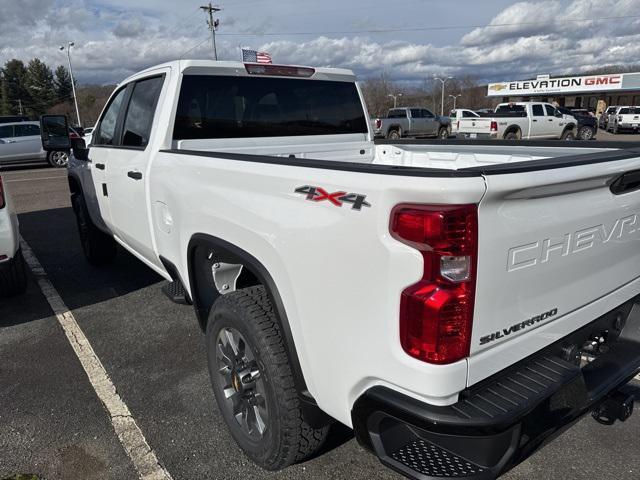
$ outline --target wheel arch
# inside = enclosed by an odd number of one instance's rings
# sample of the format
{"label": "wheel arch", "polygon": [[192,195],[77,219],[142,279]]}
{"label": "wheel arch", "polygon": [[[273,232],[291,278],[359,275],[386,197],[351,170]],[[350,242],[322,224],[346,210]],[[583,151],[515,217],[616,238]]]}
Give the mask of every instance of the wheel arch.
{"label": "wheel arch", "polygon": [[513,133],[520,134],[520,138],[522,138],[522,130],[520,126],[516,124],[512,124],[506,128],[504,132],[503,137],[504,139],[508,134]]}
{"label": "wheel arch", "polygon": [[241,287],[260,284],[264,286],[271,302],[276,311],[276,315],[290,362],[303,414],[307,423],[316,428],[329,424],[332,420],[317,405],[316,401],[308,390],[284,305],[276,283],[266,267],[255,257],[245,250],[220,238],[205,233],[196,233],[190,239],[187,252],[188,272],[191,294],[191,298],[200,327],[206,329],[209,313],[215,301],[220,295],[215,286],[210,268],[202,268],[202,265],[218,262],[243,264],[243,273],[239,281]]}

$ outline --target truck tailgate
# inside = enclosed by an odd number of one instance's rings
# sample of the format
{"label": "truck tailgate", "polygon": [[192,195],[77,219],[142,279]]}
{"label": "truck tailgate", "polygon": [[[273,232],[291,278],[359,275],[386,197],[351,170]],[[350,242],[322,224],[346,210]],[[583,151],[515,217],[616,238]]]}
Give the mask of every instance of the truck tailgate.
{"label": "truck tailgate", "polygon": [[458,121],[459,123],[458,132],[463,133],[490,133],[491,121],[493,120],[490,118],[463,118]]}
{"label": "truck tailgate", "polygon": [[[605,307],[606,299],[640,276],[640,161],[637,157],[578,166],[524,172],[486,175],[487,192],[479,207],[478,273],[472,338],[469,381],[478,380],[505,366],[504,359],[512,363],[559,339],[595,319],[593,315],[598,309],[582,309],[588,305]],[[482,360],[494,356],[492,360],[481,367]]]}

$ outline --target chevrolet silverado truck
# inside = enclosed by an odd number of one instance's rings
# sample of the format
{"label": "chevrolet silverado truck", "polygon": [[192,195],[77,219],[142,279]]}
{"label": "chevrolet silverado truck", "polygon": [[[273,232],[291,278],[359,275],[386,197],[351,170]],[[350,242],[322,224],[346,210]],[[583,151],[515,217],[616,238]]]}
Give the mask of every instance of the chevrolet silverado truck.
{"label": "chevrolet silverado truck", "polygon": [[449,117],[435,115],[430,110],[420,107],[408,107],[404,108],[396,108],[390,109],[386,118],[378,118],[374,119],[373,124],[374,136],[391,139],[399,139],[405,137],[436,137],[442,139],[447,139],[451,132],[451,121]]}
{"label": "chevrolet silverado truck", "polygon": [[572,140],[576,138],[577,121],[573,116],[564,114],[550,104],[541,102],[518,102],[514,103],[506,103],[498,105],[494,113],[482,118],[462,118],[457,121],[457,136],[468,139],[504,139],[508,140],[531,139],[551,139]]}
{"label": "chevrolet silverado truck", "polygon": [[205,336],[213,393],[230,433],[248,457],[267,470],[277,470],[309,457],[321,446],[333,420],[353,428],[358,441],[391,468],[412,479],[463,477],[473,479],[494,478],[518,464],[587,413],[606,425],[629,418],[634,402],[627,385],[640,370],[640,150],[614,143],[532,142],[382,140],[374,144],[361,91],[349,70],[184,59],[149,68],[123,81],[111,95],[88,144],[64,133],[65,117],[42,117],[44,149],[74,142],[68,181],[84,254],[92,265],[106,264],[123,248],[168,280],[166,291],[177,302],[192,303]]}
{"label": "chevrolet silverado truck", "polygon": [[640,129],[640,107],[627,106],[623,107],[618,107],[614,113],[610,115],[607,127],[607,130],[615,134],[625,132],[630,132],[637,133]]}

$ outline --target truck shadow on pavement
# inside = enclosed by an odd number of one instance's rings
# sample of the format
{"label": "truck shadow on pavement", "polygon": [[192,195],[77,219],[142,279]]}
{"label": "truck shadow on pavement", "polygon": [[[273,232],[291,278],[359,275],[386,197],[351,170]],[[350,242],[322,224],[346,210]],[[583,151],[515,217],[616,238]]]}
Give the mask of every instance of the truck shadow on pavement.
{"label": "truck shadow on pavement", "polygon": [[138,290],[163,280],[163,279],[122,248],[118,247],[118,253],[113,263],[99,268],[91,266],[85,259],[78,236],[75,216],[71,208],[58,208],[48,210],[25,213],[19,215],[21,235],[32,249],[67,306],[71,310],[98,303]]}

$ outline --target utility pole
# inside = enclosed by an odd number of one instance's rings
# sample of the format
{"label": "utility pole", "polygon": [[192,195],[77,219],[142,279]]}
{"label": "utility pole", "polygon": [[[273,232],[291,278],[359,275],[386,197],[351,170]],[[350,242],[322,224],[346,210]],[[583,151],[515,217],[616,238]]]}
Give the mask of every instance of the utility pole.
{"label": "utility pole", "polygon": [[447,77],[443,79],[438,77],[433,77],[434,80],[438,80],[442,83],[441,104],[441,116],[444,116],[444,105],[445,87],[445,83],[449,80],[454,78],[452,77]]}
{"label": "utility pole", "polygon": [[208,13],[209,17],[207,24],[212,33],[212,47],[215,60],[218,60],[216,43],[215,32],[219,25],[219,19],[213,19],[213,14],[221,10],[220,8],[212,6],[211,2],[209,2],[209,5],[199,7],[204,11]]}
{"label": "utility pole", "polygon": [[73,41],[69,41],[67,47],[61,45],[58,50],[62,51],[66,50],[68,58],[69,71],[72,88],[77,119],[77,125],[81,128],[81,123],[76,93],[75,88],[75,84],[73,74],[70,57],[70,49],[75,45]]}

